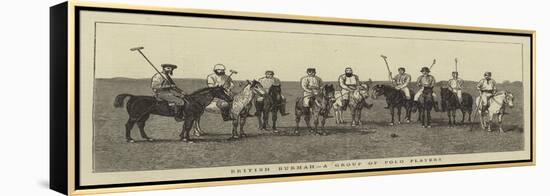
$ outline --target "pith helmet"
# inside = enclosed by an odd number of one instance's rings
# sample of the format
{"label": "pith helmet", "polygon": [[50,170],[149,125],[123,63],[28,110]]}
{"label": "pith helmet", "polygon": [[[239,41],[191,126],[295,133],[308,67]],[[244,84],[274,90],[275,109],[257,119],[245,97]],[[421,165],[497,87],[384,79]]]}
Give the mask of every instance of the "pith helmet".
{"label": "pith helmet", "polygon": [[273,75],[274,73],[274,71],[270,70],[269,70],[265,71],[266,76],[267,75],[269,74]]}
{"label": "pith helmet", "polygon": [[419,71],[423,73],[424,72],[428,72],[429,74],[430,70],[428,67],[422,67],[421,71]]}
{"label": "pith helmet", "polygon": [[316,72],[316,69],[314,68],[307,68],[306,72],[309,72],[307,73],[312,72]]}
{"label": "pith helmet", "polygon": [[222,64],[218,64],[214,65],[213,71],[214,69],[214,71],[217,70],[225,70],[226,69],[224,65]]}
{"label": "pith helmet", "polygon": [[178,67],[176,65],[172,64],[162,64],[161,67],[163,68],[168,67],[172,67],[170,68],[175,69]]}

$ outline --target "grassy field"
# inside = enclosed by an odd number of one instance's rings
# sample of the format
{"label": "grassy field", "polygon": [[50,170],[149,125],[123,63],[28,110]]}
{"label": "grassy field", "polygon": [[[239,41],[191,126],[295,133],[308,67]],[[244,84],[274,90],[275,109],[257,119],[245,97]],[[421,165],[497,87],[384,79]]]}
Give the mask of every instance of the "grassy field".
{"label": "grassy field", "polygon": [[[150,95],[149,79],[136,80],[132,79],[114,78],[116,79],[97,79],[94,101],[94,162],[94,172],[132,171],[147,170],[193,168],[261,164],[290,163],[413,156],[458,154],[523,150],[524,146],[523,139],[523,99],[521,83],[517,82],[498,85],[502,89],[508,89],[514,93],[516,107],[507,110],[510,114],[505,116],[505,133],[483,131],[475,124],[473,131],[467,126],[451,128],[447,127],[446,113],[433,113],[433,128],[427,130],[415,122],[417,114],[413,114],[413,123],[394,126],[387,126],[390,117],[389,111],[383,108],[386,104],[383,97],[371,101],[375,104],[373,108],[364,111],[363,120],[367,124],[362,128],[355,128],[348,125],[336,125],[333,118],[327,122],[328,136],[310,135],[304,128],[299,136],[284,134],[293,130],[294,124],[294,99],[302,94],[298,82],[283,82],[283,91],[289,102],[287,107],[291,115],[280,117],[278,125],[283,134],[277,134],[267,131],[257,130],[258,123],[256,118],[249,118],[245,130],[250,137],[239,140],[228,140],[231,132],[231,122],[222,122],[219,114],[204,114],[201,127],[210,134],[199,138],[192,137],[196,142],[192,144],[178,142],[182,124],[175,122],[172,118],[152,116],[147,123],[146,132],[157,141],[151,142],[141,141],[137,128],[133,129],[132,137],[139,141],[135,143],[127,143],[124,136],[124,125],[127,119],[126,109],[112,107],[115,96],[121,93],[128,93],[138,95]],[[204,80],[177,80],[178,86],[188,92],[204,87]],[[466,92],[474,93],[474,82],[467,82]],[[350,118],[346,111],[346,119]],[[397,137],[390,137],[393,133]]]}

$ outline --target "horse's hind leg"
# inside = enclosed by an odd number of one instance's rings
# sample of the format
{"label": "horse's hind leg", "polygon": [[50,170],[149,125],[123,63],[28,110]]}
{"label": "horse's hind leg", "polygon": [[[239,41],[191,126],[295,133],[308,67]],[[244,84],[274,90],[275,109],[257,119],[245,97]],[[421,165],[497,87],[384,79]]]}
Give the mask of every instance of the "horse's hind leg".
{"label": "horse's hind leg", "polygon": [[240,128],[240,132],[239,137],[247,137],[247,136],[244,131],[244,127],[246,122],[246,117],[240,117],[240,123],[239,121]]}
{"label": "horse's hind leg", "polygon": [[451,110],[449,109],[447,109],[448,123],[449,127],[452,127],[453,125],[452,121],[452,117]]}
{"label": "horse's hind leg", "polygon": [[192,119],[185,119],[182,129],[182,132],[180,134],[180,138],[182,142],[193,143],[190,139],[190,132],[193,127],[193,123],[194,124],[196,120]]}
{"label": "horse's hind leg", "polygon": [[239,119],[241,118],[237,117],[237,119],[233,120],[232,123],[232,137],[230,138],[235,139],[239,138],[237,128],[238,130],[239,123]]}
{"label": "horse's hind leg", "polygon": [[391,121],[389,125],[392,126],[394,125],[394,115],[395,111],[393,110],[396,108],[392,107],[390,108],[391,120]]}
{"label": "horse's hind leg", "polygon": [[133,143],[134,141],[131,136],[131,131],[134,126],[135,122],[132,118],[129,118],[126,124],[125,123],[126,133],[126,138],[127,142],[129,142]]}
{"label": "horse's hind leg", "polygon": [[276,110],[272,112],[272,130],[276,132],[277,132],[277,126],[276,124],[278,116],[277,115],[277,110]]}
{"label": "horse's hind leg", "polygon": [[401,108],[402,110],[401,105],[399,108],[398,106],[397,113],[397,117],[398,119],[397,124],[401,124]]}
{"label": "horse's hind leg", "polygon": [[148,120],[149,116],[150,115],[146,115],[140,119],[137,123],[142,138],[147,140],[149,141],[153,141],[153,139],[149,137],[148,136],[145,131],[144,129],[145,125],[145,122]]}
{"label": "horse's hind leg", "polygon": [[500,133],[504,133],[504,131],[502,127],[502,120],[503,114],[498,114],[498,118],[499,128]]}
{"label": "horse's hind leg", "polygon": [[453,125],[456,126],[457,125],[456,120],[456,109],[453,109],[452,113]]}

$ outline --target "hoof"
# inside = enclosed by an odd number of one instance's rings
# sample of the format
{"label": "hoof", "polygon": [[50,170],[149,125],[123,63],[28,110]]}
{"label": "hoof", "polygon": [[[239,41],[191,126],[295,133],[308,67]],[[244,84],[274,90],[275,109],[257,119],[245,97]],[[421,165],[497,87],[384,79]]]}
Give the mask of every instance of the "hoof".
{"label": "hoof", "polygon": [[150,142],[155,141],[153,138],[147,138],[146,140]]}
{"label": "hoof", "polygon": [[239,136],[240,138],[244,138],[248,136],[245,134],[240,134]]}
{"label": "hoof", "polygon": [[397,123],[398,125],[402,123],[400,122],[399,120]]}
{"label": "hoof", "polygon": [[407,125],[408,124],[412,122],[410,120],[406,120]]}
{"label": "hoof", "polygon": [[429,126],[426,126],[426,128],[431,128],[431,125],[427,125]]}
{"label": "hoof", "polygon": [[194,143],[194,142],[188,139],[181,139],[181,142],[186,143]]}
{"label": "hoof", "polygon": [[130,143],[135,143],[135,140],[131,139],[128,139],[127,142]]}
{"label": "hoof", "polygon": [[389,123],[389,126],[394,126],[394,123]]}

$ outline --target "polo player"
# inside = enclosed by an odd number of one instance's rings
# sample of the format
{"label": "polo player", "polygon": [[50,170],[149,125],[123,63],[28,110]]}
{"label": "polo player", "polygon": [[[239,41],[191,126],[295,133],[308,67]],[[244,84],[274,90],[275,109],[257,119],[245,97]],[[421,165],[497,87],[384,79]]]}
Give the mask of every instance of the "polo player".
{"label": "polo player", "polygon": [[452,91],[453,93],[457,95],[459,103],[462,104],[462,91],[464,82],[463,79],[459,78],[459,73],[455,71],[453,72],[452,73],[452,77],[448,82],[448,89]]}
{"label": "polo player", "polygon": [[360,81],[358,76],[354,74],[353,75],[353,71],[351,67],[347,67],[346,69],[345,67],[345,73],[339,76],[338,78],[339,86],[341,87],[342,101],[342,110],[346,110],[349,104],[350,95],[355,91],[360,84]]}
{"label": "polo player", "polygon": [[[427,67],[422,67],[421,71],[422,75],[418,77],[417,81],[417,85],[420,87],[419,91],[415,94],[414,99],[414,101],[418,102],[419,98],[422,94],[425,87],[431,87],[431,88],[435,87],[436,81],[435,77],[431,75],[430,74],[430,69]],[[432,92],[432,96],[434,100],[434,105],[437,106],[438,106],[438,102],[436,100],[436,93],[434,92]]]}
{"label": "polo player", "polygon": [[480,94],[481,100],[482,111],[485,111],[488,107],[488,99],[494,95],[497,91],[496,85],[496,81],[492,79],[492,75],[491,72],[485,72],[484,74],[484,78],[480,80],[478,84],[477,85],[477,90],[478,88]]}
{"label": "polo player", "polygon": [[320,77],[316,76],[316,69],[314,68],[309,68],[306,70],[307,74],[307,75],[301,78],[301,86],[304,92],[303,93],[303,106],[307,108],[309,108],[310,107],[309,102],[311,98],[312,97],[319,94],[322,86],[322,80]]}
{"label": "polo player", "polygon": [[[280,86],[281,84],[280,79],[276,77],[274,77],[274,71],[270,70],[267,70],[264,77],[259,78],[258,81],[263,86],[266,93],[269,93],[269,89],[273,86]],[[286,97],[284,97],[285,96],[281,94],[282,104],[281,102],[280,112],[282,116],[286,116],[290,113],[286,113]],[[263,102],[264,98],[263,96],[258,96],[255,101],[262,102]]]}
{"label": "polo player", "polygon": [[174,116],[177,121],[183,121],[183,107],[185,104],[184,98],[185,94],[178,89],[176,87],[175,83],[171,77],[173,74],[173,70],[177,68],[177,66],[172,64],[162,64],[162,73],[157,73],[152,77],[151,82],[151,86],[153,93],[154,97],[159,100],[168,101],[169,106],[173,107],[174,111]]}
{"label": "polo player", "polygon": [[[231,91],[234,86],[234,84],[232,80],[229,76],[225,74],[225,66],[222,64],[215,64],[213,70],[214,73],[208,75],[207,78],[207,86],[210,87],[216,87],[220,86],[224,88],[229,93],[231,93]],[[231,108],[231,104],[223,100],[215,98],[213,101],[220,108],[222,117],[224,121],[227,121],[234,120],[231,116],[230,112]]]}

